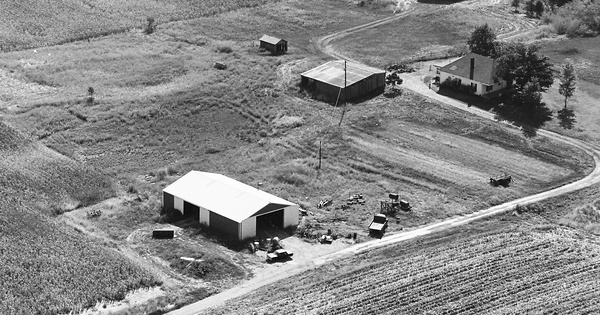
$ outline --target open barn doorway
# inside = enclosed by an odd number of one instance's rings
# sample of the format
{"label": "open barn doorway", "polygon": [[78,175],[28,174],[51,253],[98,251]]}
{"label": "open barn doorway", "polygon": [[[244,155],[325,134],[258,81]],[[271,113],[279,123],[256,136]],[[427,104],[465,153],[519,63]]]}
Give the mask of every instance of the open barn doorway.
{"label": "open barn doorway", "polygon": [[183,213],[186,218],[190,218],[196,222],[200,221],[199,220],[199,207],[184,201],[184,209]]}
{"label": "open barn doorway", "polygon": [[262,215],[256,217],[256,224],[257,234],[260,235],[270,236],[275,235],[279,233],[283,230],[284,220],[284,209],[279,210]]}

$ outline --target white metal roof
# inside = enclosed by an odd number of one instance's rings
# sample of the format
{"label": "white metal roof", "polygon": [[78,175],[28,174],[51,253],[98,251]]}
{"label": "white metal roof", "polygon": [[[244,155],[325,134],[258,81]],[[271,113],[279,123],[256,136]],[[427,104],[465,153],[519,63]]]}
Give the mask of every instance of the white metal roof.
{"label": "white metal roof", "polygon": [[300,75],[319,81],[324,82],[337,87],[342,88],[345,86],[349,86],[374,74],[381,74],[386,72],[383,70],[379,69],[362,64],[348,61],[345,64],[344,60],[333,60],[303,73]]}
{"label": "white metal roof", "polygon": [[191,171],[170,185],[163,189],[163,191],[186,201],[197,206],[201,207],[237,222],[241,222],[246,219],[252,216],[265,207],[272,207],[278,205],[284,207],[296,205],[288,201],[220,174],[195,171]]}

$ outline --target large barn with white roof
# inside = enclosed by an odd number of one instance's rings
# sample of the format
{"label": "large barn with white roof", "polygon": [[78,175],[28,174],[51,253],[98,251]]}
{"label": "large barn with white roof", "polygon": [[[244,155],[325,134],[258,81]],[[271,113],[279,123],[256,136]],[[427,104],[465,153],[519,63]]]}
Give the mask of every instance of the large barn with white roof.
{"label": "large barn with white roof", "polygon": [[339,97],[340,100],[349,100],[363,97],[373,93],[382,93],[385,88],[385,70],[379,69],[353,62],[341,60],[334,60],[307,71],[301,74],[301,84],[308,89],[322,95],[331,100],[335,100]]}
{"label": "large barn with white roof", "polygon": [[234,236],[240,240],[255,237],[261,229],[276,228],[283,228],[297,225],[299,218],[299,209],[298,205],[220,174],[195,171],[191,171],[170,185],[163,189],[163,209],[175,209],[212,229]]}

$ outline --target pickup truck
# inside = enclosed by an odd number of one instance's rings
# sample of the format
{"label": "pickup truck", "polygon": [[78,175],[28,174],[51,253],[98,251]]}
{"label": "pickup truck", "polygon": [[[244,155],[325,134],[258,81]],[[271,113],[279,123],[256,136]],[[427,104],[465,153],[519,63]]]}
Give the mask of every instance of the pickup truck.
{"label": "pickup truck", "polygon": [[375,214],[373,220],[370,224],[369,226],[369,230],[370,234],[383,234],[388,226],[388,221],[387,217],[383,214]]}
{"label": "pickup truck", "polygon": [[292,256],[293,256],[293,252],[283,249],[278,249],[271,253],[268,253],[267,256],[266,260],[269,262],[275,261],[278,260],[284,260]]}

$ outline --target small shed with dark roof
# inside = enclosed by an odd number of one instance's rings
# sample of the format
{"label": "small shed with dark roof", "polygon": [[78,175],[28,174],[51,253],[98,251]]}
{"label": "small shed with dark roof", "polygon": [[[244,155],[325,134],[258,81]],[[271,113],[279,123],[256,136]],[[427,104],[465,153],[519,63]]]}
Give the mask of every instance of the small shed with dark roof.
{"label": "small shed with dark roof", "polygon": [[349,100],[363,97],[372,93],[382,93],[385,88],[385,70],[383,70],[357,63],[341,60],[334,60],[307,71],[301,74],[301,84],[310,90],[325,96],[326,98],[336,100],[339,94],[340,100]]}
{"label": "small shed with dark roof", "polygon": [[473,53],[470,53],[445,66],[438,69],[441,83],[456,86],[462,86],[467,88],[475,95],[484,95],[506,88],[506,81],[500,78],[496,74],[496,61],[492,58]]}
{"label": "small shed with dark roof", "polygon": [[267,35],[263,35],[260,39],[260,48],[271,52],[272,54],[277,55],[286,53],[288,49],[288,43],[286,40]]}

